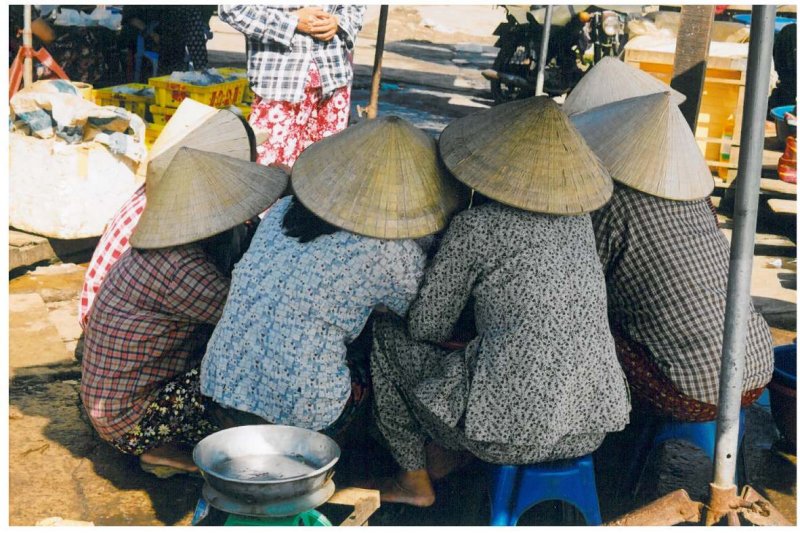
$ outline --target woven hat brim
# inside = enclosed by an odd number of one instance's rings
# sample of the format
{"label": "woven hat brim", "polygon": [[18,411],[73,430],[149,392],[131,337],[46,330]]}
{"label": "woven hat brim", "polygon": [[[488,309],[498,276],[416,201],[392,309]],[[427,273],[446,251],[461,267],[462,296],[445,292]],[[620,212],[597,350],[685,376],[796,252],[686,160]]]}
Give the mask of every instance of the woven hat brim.
{"label": "woven hat brim", "polygon": [[288,176],[281,170],[227,156],[182,147],[175,156],[160,181],[147,190],[147,205],[130,239],[132,247],[147,249],[169,247],[198,241],[230,229],[267,209],[284,191],[288,182]]}
{"label": "woven hat brim", "polygon": [[569,116],[606,104],[635,97],[656,93],[669,92],[674,102],[679,105],[686,100],[686,96],[672,88],[658,79],[639,69],[631,66],[616,58],[610,57],[605,57],[589,70],[569,94],[563,105],[564,112]]}
{"label": "woven hat brim", "polygon": [[671,102],[667,92],[628,99],[595,108],[570,118],[605,164],[614,179],[636,190],[664,199],[684,201],[706,198],[714,189],[714,181],[707,164],[688,125],[676,104]]}
{"label": "woven hat brim", "polygon": [[466,202],[466,191],[446,172],[437,156],[435,142],[426,134],[409,123],[396,117],[383,117],[359,123],[311,145],[299,157],[292,170],[292,185],[296,196],[310,211],[330,224],[354,233],[380,239],[397,239],[418,238],[438,232],[445,227],[451,214]]}
{"label": "woven hat brim", "polygon": [[213,108],[189,99],[185,99],[157,138],[149,153],[147,173],[147,180],[150,185],[159,180],[179,149],[185,147],[221,154],[249,162],[251,154],[251,142],[246,127],[240,118],[230,111]]}
{"label": "woven hat brim", "polygon": [[579,215],[599,209],[609,201],[613,192],[613,182],[599,159],[553,101],[543,97],[537,97],[500,105],[453,121],[441,134],[439,142],[440,153],[447,167],[458,180],[488,197],[513,207],[533,212],[558,215]]}

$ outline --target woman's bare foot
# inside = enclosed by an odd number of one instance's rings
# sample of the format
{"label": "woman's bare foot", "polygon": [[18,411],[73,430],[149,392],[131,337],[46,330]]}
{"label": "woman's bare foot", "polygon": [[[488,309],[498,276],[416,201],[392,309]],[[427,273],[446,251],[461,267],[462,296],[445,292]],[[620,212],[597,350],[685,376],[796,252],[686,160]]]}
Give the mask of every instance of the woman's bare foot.
{"label": "woman's bare foot", "polygon": [[473,460],[474,456],[468,452],[464,451],[455,451],[444,448],[433,442],[430,442],[425,446],[427,470],[432,481],[438,481],[452,472],[465,466]]}
{"label": "woman's bare foot", "polygon": [[418,507],[430,507],[435,501],[435,493],[428,472],[424,469],[412,471],[403,471],[390,478],[380,478],[371,483],[372,487],[380,491],[380,498],[382,502],[391,503],[402,503]]}
{"label": "woman's bare foot", "polygon": [[161,477],[158,473],[167,474],[169,470],[177,470],[171,474],[183,472],[190,473],[195,473],[199,471],[198,467],[194,464],[190,451],[176,443],[168,443],[147,451],[140,456],[140,461],[142,468]]}

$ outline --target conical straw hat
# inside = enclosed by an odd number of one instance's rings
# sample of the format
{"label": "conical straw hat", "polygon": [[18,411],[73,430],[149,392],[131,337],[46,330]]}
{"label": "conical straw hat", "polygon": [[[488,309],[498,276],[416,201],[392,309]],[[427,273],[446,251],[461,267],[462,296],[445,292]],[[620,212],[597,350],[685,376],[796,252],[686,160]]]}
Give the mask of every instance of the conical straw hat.
{"label": "conical straw hat", "polygon": [[466,191],[449,176],[437,157],[435,141],[425,133],[401,118],[388,116],[359,123],[313,144],[300,155],[292,170],[292,183],[296,196],[308,209],[327,222],[351,232],[382,239],[418,238],[440,231],[446,224],[449,216],[466,198]]}
{"label": "conical straw hat", "polygon": [[172,117],[165,126],[151,148],[148,158],[147,180],[151,185],[160,179],[179,148],[186,147],[225,155],[247,161],[251,160],[251,143],[246,126],[240,117],[230,111],[211,107],[187,98],[183,100]]}
{"label": "conical straw hat", "polygon": [[287,185],[288,175],[276,168],[268,167],[227,156],[184,147],[179,149],[160,181],[147,190],[147,205],[130,239],[131,245],[137,248],[160,248],[190,243],[218,234],[239,224],[269,207],[280,195]]}
{"label": "conical straw hat", "polygon": [[570,116],[598,106],[629,98],[668,91],[679,106],[685,100],[685,96],[654,77],[613,57],[605,57],[600,61],[582,78],[569,95],[563,105],[564,112]]}
{"label": "conical straw hat", "polygon": [[707,165],[691,131],[681,112],[668,93],[657,93],[608,104],[570,117],[589,144],[605,163],[614,179],[634,189],[658,197],[673,200],[692,200],[706,197],[713,191],[714,182]]}
{"label": "conical straw hat", "polygon": [[499,105],[454,121],[441,133],[439,145],[444,162],[458,180],[488,197],[505,204],[533,212],[562,215],[574,215],[586,213],[600,208],[610,199],[613,192],[613,183],[603,165],[565,115],[553,101],[545,97],[535,97]]}

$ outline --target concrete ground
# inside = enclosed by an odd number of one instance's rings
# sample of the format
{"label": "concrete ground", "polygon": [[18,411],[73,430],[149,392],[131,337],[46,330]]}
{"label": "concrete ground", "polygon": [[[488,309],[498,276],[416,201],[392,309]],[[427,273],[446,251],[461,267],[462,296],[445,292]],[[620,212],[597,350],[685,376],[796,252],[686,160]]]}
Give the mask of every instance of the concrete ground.
{"label": "concrete ground", "polygon": [[[13,236],[10,253],[23,254],[9,282],[10,379],[9,446],[9,517],[11,525],[30,525],[52,516],[104,525],[187,525],[200,492],[201,482],[188,477],[159,480],[139,470],[134,459],[120,455],[97,438],[82,411],[78,395],[80,372],[74,353],[81,333],[77,321],[77,301],[91,244],[63,252],[63,243],[46,242],[24,235]],[[479,74],[493,59],[491,32],[502,17],[502,10],[486,6],[459,8],[459,17],[451,17],[450,7],[432,6],[407,7],[391,6],[380,112],[400,114],[435,135],[452,119],[489,105],[488,85]],[[651,456],[637,499],[618,491],[620,473],[626,470],[628,456],[625,451],[636,435],[634,426],[609,437],[596,455],[598,489],[604,519],[609,520],[677,487],[685,487],[696,500],[704,498],[711,467],[709,460],[686,443],[670,442]],[[755,305],[771,325],[776,345],[791,342],[796,336],[796,271],[794,233],[787,221],[771,219],[761,223],[751,288]],[[744,456],[749,482],[768,497],[789,520],[796,522],[796,457],[780,451],[779,440],[767,404],[748,409]],[[436,506],[423,510],[386,504],[370,523],[376,525],[479,525],[487,523],[488,509],[485,493],[485,473],[477,464],[438,483]],[[370,6],[356,52],[356,76],[353,93],[353,111],[367,103],[378,7]],[[346,449],[335,481],[342,487],[366,468],[391,470],[391,461],[378,445],[366,438],[358,448]],[[211,42],[211,59],[220,65],[245,64],[241,37],[215,29],[215,42]],[[561,510],[546,504],[527,514],[524,523],[549,524],[565,523]],[[773,165],[776,155],[770,151],[764,159]],[[723,217],[723,228],[730,230],[731,221]]]}

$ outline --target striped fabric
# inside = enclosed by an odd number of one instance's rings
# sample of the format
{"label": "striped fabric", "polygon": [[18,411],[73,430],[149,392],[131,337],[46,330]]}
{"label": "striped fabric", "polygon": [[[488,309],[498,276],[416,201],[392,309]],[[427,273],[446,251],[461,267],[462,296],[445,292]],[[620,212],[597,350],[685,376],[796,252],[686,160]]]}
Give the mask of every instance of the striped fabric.
{"label": "striped fabric", "polygon": [[82,365],[81,398],[93,424],[102,438],[113,440],[125,434],[141,419],[148,405],[154,401],[158,393],[169,381],[198,364],[213,325],[220,319],[230,282],[216,269],[197,243],[180,247],[150,250],[131,249],[123,255],[106,279],[89,314]]}
{"label": "striped fabric", "polygon": [[79,322],[82,328],[85,329],[92,304],[107,274],[123,253],[130,248],[129,239],[146,205],[145,185],[142,185],[120,209],[105,230],[94,252],[87,269],[79,303]]}
{"label": "striped fabric", "polygon": [[330,96],[336,89],[350,84],[353,75],[351,61],[356,36],[361,27],[365,6],[345,5],[328,5],[323,9],[339,17],[339,31],[331,41],[323,42],[295,31],[299,18],[291,12],[303,6],[272,7],[264,5],[219,5],[219,18],[246,36],[247,45],[248,78],[253,91],[264,100],[299,102],[304,99],[304,88],[311,63],[315,63],[320,71],[323,98]]}

